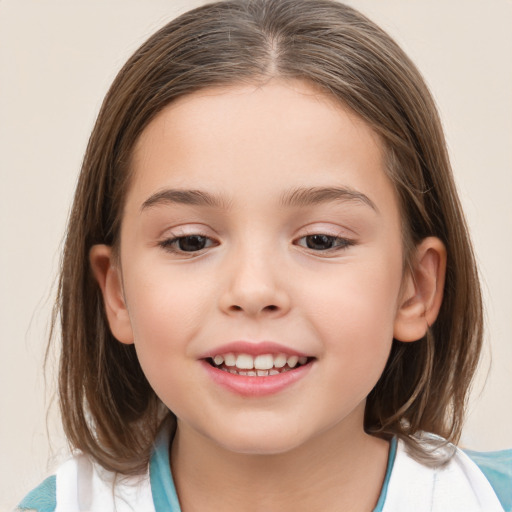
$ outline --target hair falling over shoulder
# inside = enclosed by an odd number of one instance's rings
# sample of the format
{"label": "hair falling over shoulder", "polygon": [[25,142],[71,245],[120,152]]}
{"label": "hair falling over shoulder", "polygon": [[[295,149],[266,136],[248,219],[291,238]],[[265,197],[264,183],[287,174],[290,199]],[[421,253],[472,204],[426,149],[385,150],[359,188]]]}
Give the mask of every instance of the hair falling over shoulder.
{"label": "hair falling over shoulder", "polygon": [[137,138],[159,111],[178,97],[206,87],[245,83],[260,84],[274,77],[306,80],[350,108],[369,124],[380,137],[386,149],[388,174],[396,189],[403,219],[404,269],[408,267],[415,245],[426,236],[438,236],[446,246],[448,258],[444,300],[437,320],[424,338],[412,343],[394,342],[385,371],[366,401],[365,431],[385,438],[396,435],[414,444],[414,435],[426,430],[456,443],[460,435],[469,388],[479,357],[482,340],[482,306],[478,276],[468,232],[452,175],[444,137],[434,101],[416,67],[388,35],[357,11],[334,0],[232,0],[209,4],[184,14],[159,30],[135,52],[116,77],[104,101],[86,150],[67,230],[54,321],[61,323],[61,354],[59,380],[60,403],[65,431],[72,446],[86,453],[108,469],[130,474],[145,469],[157,430],[164,419],[173,416],[158,399],[141,370],[133,345],[120,344],[111,334],[106,318],[101,293],[89,267],[89,252],[93,244],[118,246],[123,203],[130,180],[130,155]]}

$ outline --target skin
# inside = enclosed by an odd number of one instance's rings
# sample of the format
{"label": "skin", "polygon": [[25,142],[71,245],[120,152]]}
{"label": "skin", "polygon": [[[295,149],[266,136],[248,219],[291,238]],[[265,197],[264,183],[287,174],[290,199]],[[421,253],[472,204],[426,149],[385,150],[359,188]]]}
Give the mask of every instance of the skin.
{"label": "skin", "polygon": [[[112,256],[111,248],[100,244],[91,250],[91,265],[103,292],[111,331],[121,343],[134,343],[143,370],[159,397],[179,418],[171,453],[172,469],[183,511],[225,510],[273,510],[371,511],[377,502],[387,465],[388,443],[363,432],[365,400],[384,369],[393,337],[409,343],[422,337],[441,305],[446,254],[437,238],[426,238],[415,251],[413,273],[404,275],[400,213],[395,191],[385,172],[383,146],[371,128],[347,109],[304,82],[273,80],[260,87],[246,85],[202,90],[182,98],[164,109],[146,128],[133,151],[133,178],[124,209],[119,261]],[[262,397],[241,396],[213,383],[200,361],[202,354],[234,340],[277,342],[315,358],[307,375],[279,393]],[[349,189],[350,195],[306,205],[283,201],[294,189],[324,187]],[[219,198],[219,204],[184,204],[162,199],[163,190],[199,190]],[[198,251],[180,251],[176,237],[205,236],[206,246]],[[314,234],[328,235],[335,248],[322,250],[307,245]]]}

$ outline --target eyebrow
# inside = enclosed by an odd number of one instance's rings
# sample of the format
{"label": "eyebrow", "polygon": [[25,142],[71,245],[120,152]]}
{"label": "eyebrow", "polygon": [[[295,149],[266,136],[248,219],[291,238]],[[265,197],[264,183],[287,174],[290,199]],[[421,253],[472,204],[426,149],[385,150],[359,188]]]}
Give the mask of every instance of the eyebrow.
{"label": "eyebrow", "polygon": [[311,188],[300,188],[294,189],[284,194],[281,198],[281,205],[291,207],[304,207],[322,203],[340,201],[359,202],[372,208],[376,213],[380,213],[374,202],[365,194],[349,187],[313,187]]}
{"label": "eyebrow", "polygon": [[[359,202],[372,208],[375,212],[380,213],[374,202],[366,195],[354,189],[346,187],[310,187],[308,188],[297,188],[289,191],[283,194],[280,199],[280,205],[287,207],[305,207],[328,202],[343,201],[350,201]],[[199,190],[173,189],[165,189],[152,194],[149,198],[145,200],[141,207],[141,212],[155,206],[169,204],[180,204],[198,206],[205,206],[213,208],[225,209],[229,209],[229,203],[223,197]]]}
{"label": "eyebrow", "polygon": [[180,204],[198,206],[206,206],[214,208],[227,209],[229,208],[229,204],[221,197],[204,191],[198,190],[166,189],[155,193],[145,200],[141,207],[141,212],[152,207],[163,204]]}

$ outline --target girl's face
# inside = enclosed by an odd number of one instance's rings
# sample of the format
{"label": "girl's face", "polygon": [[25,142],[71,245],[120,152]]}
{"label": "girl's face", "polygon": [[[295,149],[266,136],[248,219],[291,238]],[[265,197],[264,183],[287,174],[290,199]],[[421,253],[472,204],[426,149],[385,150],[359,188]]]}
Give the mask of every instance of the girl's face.
{"label": "girl's face", "polygon": [[183,97],[163,110],[144,131],[134,150],[132,183],[127,196],[121,232],[120,271],[113,268],[108,281],[116,314],[110,316],[113,334],[124,343],[134,343],[142,368],[158,396],[177,415],[179,428],[233,451],[247,453],[278,453],[297,447],[332,429],[355,435],[363,432],[364,401],[382,373],[389,354],[400,304],[403,262],[400,213],[393,186],[385,174],[383,148],[377,136],[360,118],[302,81],[273,81],[263,86],[238,86],[208,89]]}

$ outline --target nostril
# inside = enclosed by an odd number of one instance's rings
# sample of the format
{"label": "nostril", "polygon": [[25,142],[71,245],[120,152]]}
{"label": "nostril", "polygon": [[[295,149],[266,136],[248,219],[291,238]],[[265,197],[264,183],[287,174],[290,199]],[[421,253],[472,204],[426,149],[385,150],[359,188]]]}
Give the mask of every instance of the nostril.
{"label": "nostril", "polygon": [[[275,311],[279,309],[278,306],[274,305],[268,305],[263,308],[264,311]],[[233,305],[229,308],[233,311],[241,311],[244,309],[240,306],[236,305]]]}

